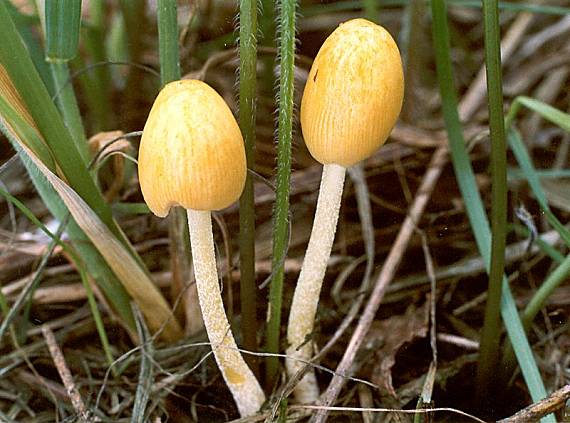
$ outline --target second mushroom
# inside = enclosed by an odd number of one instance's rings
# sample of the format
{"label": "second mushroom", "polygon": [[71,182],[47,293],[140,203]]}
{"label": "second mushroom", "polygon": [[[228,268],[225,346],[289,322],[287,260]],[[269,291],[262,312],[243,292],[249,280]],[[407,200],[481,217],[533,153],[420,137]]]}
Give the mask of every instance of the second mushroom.
{"label": "second mushroom", "polygon": [[[286,365],[290,378],[303,369],[313,354],[312,342],[307,342],[313,331],[316,312],[322,284],[335,235],[346,169],[372,155],[386,140],[396,122],[402,106],[404,86],[402,65],[398,47],[388,32],[382,27],[364,19],[354,19],[340,25],[325,41],[314,60],[303,95],[300,112],[302,131],[307,147],[315,159],[324,165],[314,223],[290,311],[287,333],[288,344]],[[314,402],[318,397],[318,387],[314,372],[309,370],[295,387],[295,399],[302,403]]]}

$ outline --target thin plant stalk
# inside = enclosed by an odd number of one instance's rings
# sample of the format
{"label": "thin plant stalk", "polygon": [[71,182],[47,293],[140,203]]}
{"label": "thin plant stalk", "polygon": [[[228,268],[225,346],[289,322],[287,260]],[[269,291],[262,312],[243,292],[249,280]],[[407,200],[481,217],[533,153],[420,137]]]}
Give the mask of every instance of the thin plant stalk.
{"label": "thin plant stalk", "polygon": [[[247,168],[253,170],[255,166],[255,141],[257,73],[257,2],[253,0],[240,0],[239,49],[240,64],[239,69],[239,114],[238,121],[244,139],[247,164]],[[240,199],[240,230],[239,237],[240,259],[240,290],[242,325],[243,345],[245,349],[256,352],[258,348],[257,337],[257,287],[255,281],[255,219],[253,181],[248,173],[243,192]],[[247,361],[257,374],[257,364],[251,358]]]}
{"label": "thin plant stalk", "polygon": [[501,60],[500,53],[500,34],[499,17],[497,0],[484,0],[483,5],[484,21],[487,86],[491,144],[492,201],[491,220],[491,229],[492,233],[489,284],[480,347],[476,385],[478,390],[478,396],[480,401],[489,396],[490,389],[496,380],[497,368],[499,360],[501,325],[500,309],[501,303],[501,284],[504,273],[506,240],[507,208],[506,142],[503,109]]}
{"label": "thin plant stalk", "polygon": [[[442,100],[442,110],[449,138],[452,161],[459,187],[463,197],[466,201],[466,210],[479,251],[483,258],[487,269],[489,269],[490,257],[491,234],[489,226],[466,149],[457,107],[457,98],[454,86],[449,41],[449,31],[447,21],[447,10],[445,0],[431,0],[431,4],[433,24],[432,28],[435,51],[438,83]],[[506,278],[503,278],[502,285],[501,313],[509,337],[512,343],[526,383],[533,401],[538,401],[546,396],[546,392],[524,330]],[[547,421],[555,421],[548,416]]]}
{"label": "thin plant stalk", "polygon": [[158,30],[159,36],[159,51],[160,63],[161,85],[163,86],[172,81],[179,80],[181,75],[180,71],[178,37],[177,8],[177,0],[159,0],[157,7]]}
{"label": "thin plant stalk", "polygon": [[[189,293],[184,290],[195,289],[195,285],[189,287],[191,276],[191,266],[189,256],[190,247],[186,214],[183,209],[175,208],[170,214],[168,219],[172,276],[173,281],[171,290],[173,302],[182,294],[187,299]],[[181,78],[178,38],[177,5],[177,0],[159,0],[157,12],[158,23],[161,84],[162,86]],[[197,302],[193,313],[188,309],[189,303],[184,309],[178,308],[175,312],[180,318],[184,313],[186,320],[186,328],[189,333],[195,333],[203,327]],[[179,309],[183,313],[177,312]]]}
{"label": "thin plant stalk", "polygon": [[362,3],[364,11],[364,15],[366,19],[372,22],[377,23],[378,23],[379,17],[379,11],[378,13],[379,5],[379,1],[377,0],[363,0]]}
{"label": "thin plant stalk", "polygon": [[[295,32],[296,0],[283,0],[280,4],[280,43],[279,48],[280,76],[278,100],[279,106],[277,136],[278,140],[277,163],[276,198],[273,216],[272,276],[270,285],[268,314],[266,350],[270,353],[279,353],[281,321],[282,297],[284,272],[283,265],[288,245],[289,235],[289,191],[291,168],[291,148],[293,131],[295,44]],[[268,386],[274,385],[278,374],[279,366],[279,360],[275,355],[267,358],[266,381]]]}

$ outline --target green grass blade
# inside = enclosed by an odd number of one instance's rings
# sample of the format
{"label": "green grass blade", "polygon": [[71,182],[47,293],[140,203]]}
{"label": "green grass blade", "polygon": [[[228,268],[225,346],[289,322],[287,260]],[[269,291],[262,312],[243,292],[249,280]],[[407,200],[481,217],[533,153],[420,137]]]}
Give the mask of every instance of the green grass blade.
{"label": "green grass blade", "polygon": [[8,126],[22,139],[26,140],[28,148],[30,148],[50,170],[55,170],[55,162],[50,150],[47,147],[42,141],[36,130],[29,125],[21,115],[17,112],[3,95],[0,95],[0,125],[2,132],[6,134],[10,131],[6,130]]}
{"label": "green grass blade", "polygon": [[362,0],[363,9],[364,13],[364,17],[368,20],[372,22],[378,22],[379,14],[379,2],[376,0]]}
{"label": "green grass blade", "polygon": [[46,39],[46,52],[48,61],[59,62],[66,62],[74,58],[77,54],[79,42],[79,33],[81,22],[81,0],[46,0],[45,5]]}
{"label": "green grass blade", "polygon": [[501,297],[501,283],[504,275],[506,239],[507,209],[506,147],[503,108],[502,73],[501,69],[499,16],[497,4],[497,0],[483,0],[485,43],[485,55],[491,148],[492,204],[491,214],[492,238],[490,256],[489,282],[479,354],[477,380],[477,386],[479,401],[491,392],[491,387],[496,385],[497,368],[499,360],[501,325],[500,309]]}
{"label": "green grass blade", "polygon": [[526,96],[518,96],[514,101],[507,115],[506,122],[506,127],[509,128],[520,109],[523,106],[539,114],[540,116],[570,133],[570,115],[559,110],[545,103]]}
{"label": "green grass blade", "polygon": [[77,267],[79,272],[82,284],[85,290],[88,302],[103,349],[107,362],[114,376],[117,375],[114,366],[113,368],[114,359],[101,314],[98,307],[97,302],[90,283],[88,279],[87,272],[81,267]]}
{"label": "green grass blade", "polygon": [[527,305],[523,313],[522,318],[523,325],[527,331],[538,313],[543,307],[550,296],[560,284],[566,281],[570,272],[570,254],[565,259],[545,280]]}
{"label": "green grass blade", "polygon": [[[283,282],[284,275],[283,264],[288,247],[289,235],[289,191],[291,168],[291,153],[294,105],[294,85],[296,18],[297,0],[282,0],[279,5],[279,51],[280,75],[278,99],[278,126],[277,133],[278,143],[277,162],[276,199],[273,214],[273,240],[272,263],[272,275],[269,294],[269,309],[267,331],[267,352],[279,354]],[[278,358],[273,356],[267,359],[267,382],[270,387],[275,383],[279,368]]]}
{"label": "green grass blade", "polygon": [[[539,179],[551,179],[566,178],[570,178],[570,169],[542,169],[538,170],[535,170],[535,174]],[[507,170],[508,181],[514,181],[526,179],[526,176],[521,168],[512,168],[512,167]],[[509,134],[507,137],[510,142]]]}
{"label": "green grass blade", "polygon": [[169,82],[181,79],[180,78],[179,49],[178,42],[177,0],[159,0],[158,3],[157,11],[159,38],[159,47],[161,82],[163,86]]}
{"label": "green grass blade", "polygon": [[[457,108],[457,99],[454,86],[449,43],[449,31],[447,23],[447,11],[445,0],[432,0],[433,35],[436,54],[436,62],[438,82],[442,99],[442,109],[449,138],[452,160],[457,180],[467,208],[467,212],[478,248],[488,269],[490,262],[490,247],[491,235],[489,226],[466,149]],[[538,401],[546,396],[546,392],[513,299],[506,278],[503,278],[502,289],[501,312],[508,335],[515,348],[516,355],[533,401]]]}
{"label": "green grass blade", "polygon": [[[255,170],[255,141],[257,74],[257,2],[253,0],[240,0],[239,29],[239,125],[244,138],[247,163],[248,169]],[[240,232],[239,236],[240,258],[240,290],[243,344],[244,348],[251,351],[257,351],[257,287],[255,281],[255,219],[253,181],[248,172],[244,190],[240,199]],[[251,358],[245,357],[256,374],[256,367]]]}

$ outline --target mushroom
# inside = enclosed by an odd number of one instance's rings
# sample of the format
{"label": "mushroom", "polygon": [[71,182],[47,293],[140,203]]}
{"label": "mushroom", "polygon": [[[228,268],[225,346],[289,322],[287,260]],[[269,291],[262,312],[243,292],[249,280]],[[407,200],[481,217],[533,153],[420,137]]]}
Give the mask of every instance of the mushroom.
{"label": "mushroom", "polygon": [[211,211],[225,208],[237,200],[243,189],[246,176],[246,161],[243,140],[239,127],[230,109],[218,93],[206,83],[196,80],[181,80],[167,84],[155,100],[144,128],[139,151],[139,178],[143,196],[151,211],[159,217],[166,217],[171,207],[179,205],[186,208],[197,289],[205,327],[218,366],[234,398],[241,416],[247,416],[257,413],[265,400],[265,395],[252,371],[247,365],[237,347],[223,306],[216,265],[211,220]]}
{"label": "mushroom", "polygon": [[[289,377],[293,377],[311,359],[313,348],[309,338],[313,331],[316,312],[322,284],[335,235],[346,169],[371,156],[386,140],[396,122],[402,106],[404,87],[403,71],[398,47],[388,32],[382,27],[364,19],[354,19],[341,24],[323,43],[312,65],[302,98],[300,116],[302,131],[307,147],[314,158],[324,165],[315,217],[310,239],[294,294],[288,322],[287,336],[288,344],[286,366]],[[310,369],[298,383],[294,391],[296,400],[302,403],[314,402],[318,396],[318,387],[314,372]]]}

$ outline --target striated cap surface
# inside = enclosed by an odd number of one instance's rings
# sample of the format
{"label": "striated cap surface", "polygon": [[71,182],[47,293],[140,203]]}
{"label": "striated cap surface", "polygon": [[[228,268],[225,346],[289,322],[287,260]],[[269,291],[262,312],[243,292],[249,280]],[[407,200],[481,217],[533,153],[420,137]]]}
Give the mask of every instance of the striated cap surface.
{"label": "striated cap surface", "polygon": [[158,216],[165,217],[172,206],[179,205],[187,209],[200,210],[217,210],[227,207],[238,199],[243,189],[246,176],[246,161],[243,139],[237,123],[230,109],[220,95],[212,88],[204,82],[195,80],[182,80],[168,83],[159,94],[154,103],[144,128],[139,151],[139,178],[143,196],[151,211]]}
{"label": "striated cap surface", "polygon": [[302,131],[307,147],[315,159],[324,164],[332,163],[349,167],[370,156],[384,143],[396,122],[401,109],[404,91],[404,82],[402,66],[399,50],[391,35],[382,27],[364,19],[353,19],[342,24],[325,40],[316,57],[309,74],[302,99],[300,115]]}

